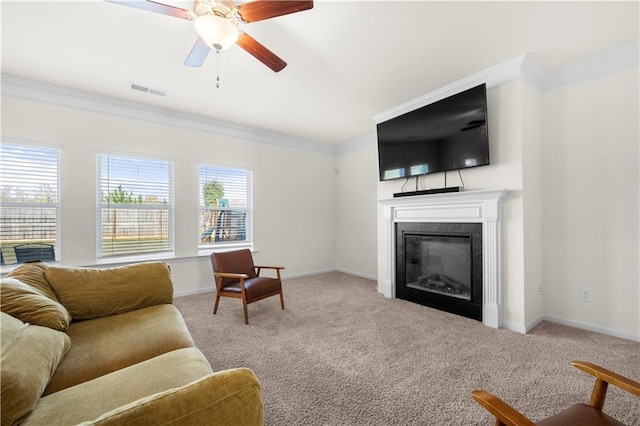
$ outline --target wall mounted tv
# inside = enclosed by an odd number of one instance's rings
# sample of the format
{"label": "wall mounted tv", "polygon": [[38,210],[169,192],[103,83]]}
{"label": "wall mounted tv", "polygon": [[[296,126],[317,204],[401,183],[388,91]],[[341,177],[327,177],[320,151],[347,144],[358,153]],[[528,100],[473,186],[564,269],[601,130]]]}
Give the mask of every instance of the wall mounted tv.
{"label": "wall mounted tv", "polygon": [[378,148],[380,180],[383,181],[480,166],[489,165],[489,147],[487,123],[486,85],[483,84],[383,122],[377,125]]}

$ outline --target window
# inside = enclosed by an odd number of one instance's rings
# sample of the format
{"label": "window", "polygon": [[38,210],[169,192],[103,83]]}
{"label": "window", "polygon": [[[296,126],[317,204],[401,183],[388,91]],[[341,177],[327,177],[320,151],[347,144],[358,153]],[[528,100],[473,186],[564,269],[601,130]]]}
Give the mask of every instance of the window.
{"label": "window", "polygon": [[173,185],[173,165],[170,161],[105,154],[98,154],[97,165],[97,224],[98,258],[165,253],[173,251],[173,234],[174,208]]}
{"label": "window", "polygon": [[217,167],[205,165],[198,165],[199,191],[199,248],[204,248],[223,245],[250,246],[252,241],[252,172],[244,170]]}
{"label": "window", "polygon": [[2,265],[33,260],[54,261],[58,252],[59,206],[58,188],[59,150],[55,149],[2,141],[0,148],[0,201],[2,205],[0,212],[0,261]]}

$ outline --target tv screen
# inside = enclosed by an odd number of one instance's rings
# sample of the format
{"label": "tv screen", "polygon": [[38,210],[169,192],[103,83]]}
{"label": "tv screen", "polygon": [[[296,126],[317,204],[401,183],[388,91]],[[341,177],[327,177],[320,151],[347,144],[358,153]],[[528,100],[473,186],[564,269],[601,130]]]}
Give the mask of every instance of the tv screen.
{"label": "tv screen", "polygon": [[486,85],[483,84],[378,124],[377,129],[380,181],[384,181],[485,165],[489,165],[489,153],[487,123]]}

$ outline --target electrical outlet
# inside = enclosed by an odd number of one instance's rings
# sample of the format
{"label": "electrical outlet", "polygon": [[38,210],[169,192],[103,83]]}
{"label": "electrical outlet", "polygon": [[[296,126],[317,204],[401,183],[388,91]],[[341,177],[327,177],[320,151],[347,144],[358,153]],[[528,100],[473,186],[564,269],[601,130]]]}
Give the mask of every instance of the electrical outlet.
{"label": "electrical outlet", "polygon": [[543,287],[541,286],[539,286],[539,293],[542,293],[543,291]]}
{"label": "electrical outlet", "polygon": [[581,302],[586,302],[590,303],[591,301],[591,293],[589,289],[584,288],[580,288],[579,298]]}

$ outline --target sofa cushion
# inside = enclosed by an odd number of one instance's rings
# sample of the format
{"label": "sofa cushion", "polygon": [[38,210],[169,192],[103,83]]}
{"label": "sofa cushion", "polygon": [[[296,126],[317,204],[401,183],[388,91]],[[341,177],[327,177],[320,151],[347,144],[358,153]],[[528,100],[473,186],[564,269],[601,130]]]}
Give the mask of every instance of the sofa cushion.
{"label": "sofa cushion", "polygon": [[49,385],[45,391],[45,395],[55,392],[149,359],[172,350],[194,346],[194,342],[180,313],[174,305],[165,304],[150,307],[126,313],[91,320],[72,322],[67,332],[73,342],[73,346],[63,361],[58,367]]}
{"label": "sofa cushion", "polygon": [[45,272],[48,267],[48,264],[41,262],[37,262],[33,263],[26,263],[18,266],[6,275],[7,278],[14,278],[39,290],[46,296],[53,300],[58,301],[57,296],[45,277]]}
{"label": "sofa cushion", "polygon": [[1,393],[1,413],[2,425],[10,425],[27,415],[37,404],[46,386],[59,363],[69,349],[71,343],[69,337],[65,333],[48,328],[27,324],[7,314],[2,311],[0,321],[1,353],[0,357],[1,371],[0,381]]}
{"label": "sofa cushion", "polygon": [[182,425],[187,424],[196,425],[219,426],[239,425],[246,426],[264,426],[264,409],[260,384],[252,371],[246,368],[237,368],[213,373],[184,386],[151,395],[106,413],[94,421],[84,422],[78,426],[118,426],[126,424],[144,425]]}
{"label": "sofa cushion", "polygon": [[[42,425],[51,424],[51,419],[56,419],[56,424],[73,425],[86,421],[95,419],[107,412],[147,396],[185,385],[211,373],[211,367],[202,353],[197,348],[187,348],[169,352],[131,366],[113,372],[42,398],[36,408],[25,420],[24,425]],[[144,424],[162,424],[148,422]]]}
{"label": "sofa cushion", "polygon": [[68,310],[74,320],[99,318],[131,311],[159,304],[172,303],[173,297],[173,289],[168,264],[161,262],[148,262],[119,267],[101,269],[95,268],[69,267],[48,267],[45,272],[45,277],[55,291],[60,301]]}
{"label": "sofa cushion", "polygon": [[36,288],[26,284],[21,281],[14,278],[4,278],[0,280],[0,304],[2,312],[4,312],[27,323],[51,328],[60,331],[64,331],[68,328],[71,318],[69,312],[59,302],[48,297]]}

